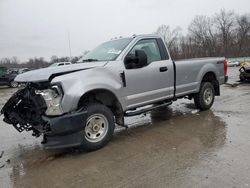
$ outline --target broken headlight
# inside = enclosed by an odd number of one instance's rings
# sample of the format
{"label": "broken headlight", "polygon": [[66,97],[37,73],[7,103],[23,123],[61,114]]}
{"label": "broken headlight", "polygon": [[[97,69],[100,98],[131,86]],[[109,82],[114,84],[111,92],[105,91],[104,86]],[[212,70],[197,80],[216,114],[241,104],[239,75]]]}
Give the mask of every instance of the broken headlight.
{"label": "broken headlight", "polygon": [[63,93],[61,87],[57,85],[54,85],[49,88],[50,89],[35,91],[43,97],[45,101],[47,106],[47,110],[46,110],[45,114],[49,116],[54,116],[63,114],[63,112],[61,108],[61,102],[63,95]]}

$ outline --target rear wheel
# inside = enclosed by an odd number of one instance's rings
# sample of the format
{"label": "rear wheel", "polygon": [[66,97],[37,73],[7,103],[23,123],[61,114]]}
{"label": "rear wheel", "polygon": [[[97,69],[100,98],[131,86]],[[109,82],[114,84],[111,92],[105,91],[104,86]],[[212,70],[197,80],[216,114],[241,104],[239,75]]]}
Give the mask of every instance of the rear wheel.
{"label": "rear wheel", "polygon": [[210,108],[213,104],[215,95],[215,91],[213,85],[209,82],[202,82],[201,85],[199,93],[195,94],[194,97],[194,102],[197,108],[201,110],[206,110]]}
{"label": "rear wheel", "polygon": [[99,149],[106,145],[110,140],[112,137],[114,131],[115,125],[114,120],[114,116],[112,112],[109,108],[104,105],[100,104],[89,104],[86,108],[87,114],[87,118],[85,126],[83,131],[83,135],[82,148],[88,151],[91,151]]}

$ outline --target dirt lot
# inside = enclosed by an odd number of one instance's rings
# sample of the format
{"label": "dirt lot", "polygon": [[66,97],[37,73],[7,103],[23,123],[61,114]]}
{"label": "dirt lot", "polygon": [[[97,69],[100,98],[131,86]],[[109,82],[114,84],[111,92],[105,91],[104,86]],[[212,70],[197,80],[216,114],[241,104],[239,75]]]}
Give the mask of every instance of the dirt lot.
{"label": "dirt lot", "polygon": [[[12,127],[2,122],[2,115],[0,119],[0,157],[3,150],[3,155],[0,159],[0,187],[82,187],[199,187],[250,187],[250,125],[249,120],[250,106],[250,84],[246,83],[235,87],[227,85],[222,86],[221,96],[217,97],[211,110],[200,112],[194,108],[193,101],[185,100],[180,100],[169,107],[150,113],[145,116],[139,116],[126,120],[130,125],[129,130],[118,129],[112,141],[104,148],[95,152],[87,153],[80,151],[70,150],[50,151],[43,149],[39,139],[32,137],[30,133],[19,133]],[[0,88],[0,108],[15,90],[6,88]],[[229,68],[229,82],[234,83],[238,78],[238,68]]]}

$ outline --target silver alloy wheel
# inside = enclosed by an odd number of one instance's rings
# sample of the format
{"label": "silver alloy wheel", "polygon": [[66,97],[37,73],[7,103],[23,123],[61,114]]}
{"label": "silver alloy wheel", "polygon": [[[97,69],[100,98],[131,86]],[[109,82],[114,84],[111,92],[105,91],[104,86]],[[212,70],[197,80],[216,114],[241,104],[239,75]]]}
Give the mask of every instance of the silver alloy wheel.
{"label": "silver alloy wheel", "polygon": [[206,105],[210,105],[213,99],[213,92],[211,88],[206,88],[206,90],[204,92],[203,99]]}
{"label": "silver alloy wheel", "polygon": [[10,86],[14,88],[18,87],[18,82],[14,81],[11,81]]}
{"label": "silver alloy wheel", "polygon": [[87,120],[87,122],[85,128],[85,137],[89,142],[96,143],[102,140],[106,135],[108,131],[108,121],[106,117],[104,115],[100,114],[92,114]]}

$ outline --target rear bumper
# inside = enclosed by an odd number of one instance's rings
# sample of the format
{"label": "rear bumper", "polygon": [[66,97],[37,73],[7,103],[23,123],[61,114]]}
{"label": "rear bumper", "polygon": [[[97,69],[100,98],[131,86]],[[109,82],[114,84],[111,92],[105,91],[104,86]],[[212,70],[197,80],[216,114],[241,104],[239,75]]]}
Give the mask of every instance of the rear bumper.
{"label": "rear bumper", "polygon": [[81,145],[83,134],[84,127],[86,122],[87,112],[85,111],[81,111],[83,112],[77,112],[57,117],[50,118],[46,117],[42,118],[49,123],[50,131],[44,134],[44,139],[43,143],[46,149],[55,149],[73,147]]}

